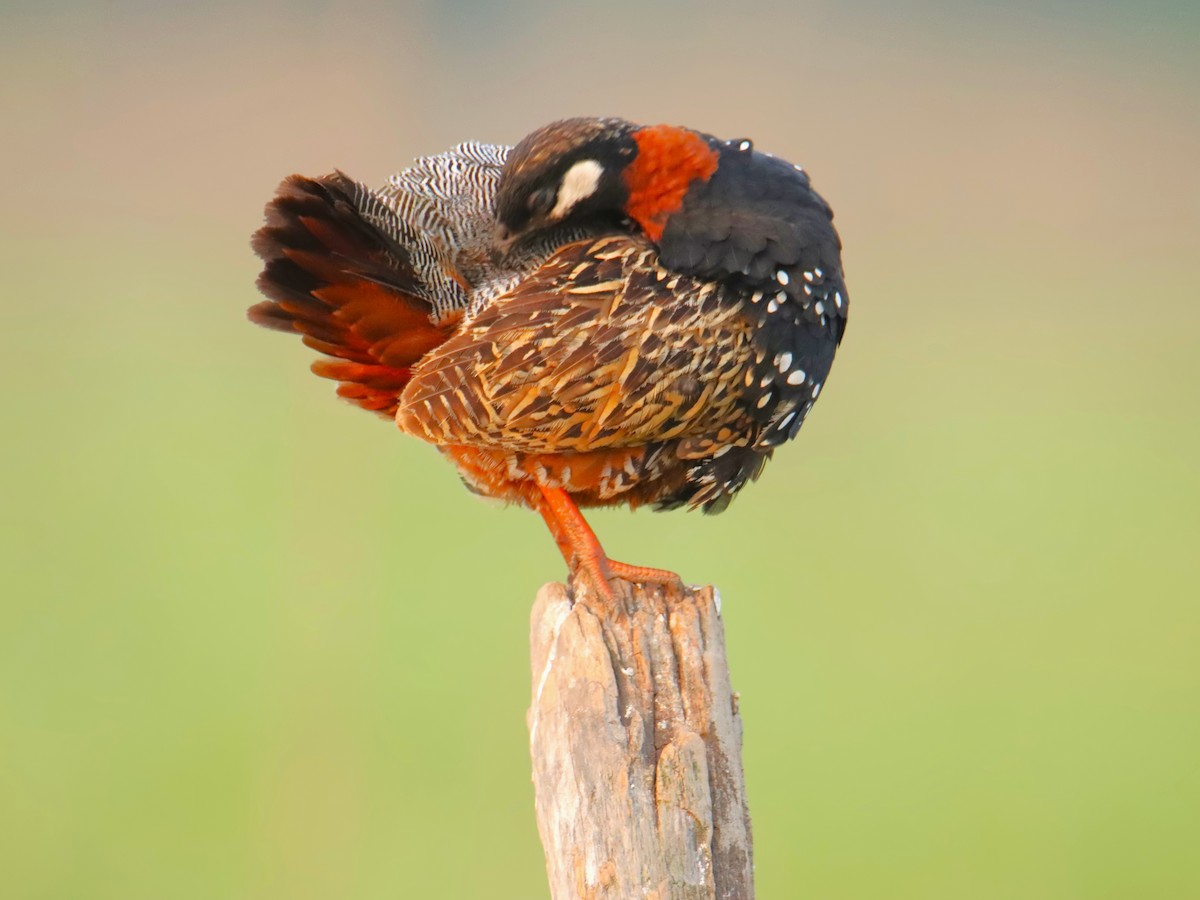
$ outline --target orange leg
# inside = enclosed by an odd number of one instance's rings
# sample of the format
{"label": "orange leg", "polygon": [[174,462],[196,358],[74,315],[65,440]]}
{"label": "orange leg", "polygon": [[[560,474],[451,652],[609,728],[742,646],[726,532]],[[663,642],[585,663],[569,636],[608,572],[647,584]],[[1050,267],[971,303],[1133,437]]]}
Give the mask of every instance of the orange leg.
{"label": "orange leg", "polygon": [[632,565],[609,559],[576,504],[564,489],[539,486],[543,502],[537,505],[573,575],[582,574],[602,596],[611,601],[614,597],[608,582],[615,578],[636,583],[650,584],[681,585],[681,579],[676,573],[665,570]]}

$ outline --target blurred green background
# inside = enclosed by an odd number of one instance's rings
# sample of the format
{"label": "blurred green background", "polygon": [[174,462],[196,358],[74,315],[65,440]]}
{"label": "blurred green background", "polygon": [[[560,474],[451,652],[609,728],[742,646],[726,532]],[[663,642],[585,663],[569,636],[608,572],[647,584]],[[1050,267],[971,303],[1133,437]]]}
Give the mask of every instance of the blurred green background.
{"label": "blurred green background", "polygon": [[246,323],[257,267],[246,242],[280,176],[340,169],[369,182],[466,138],[511,142],[557,116],[599,113],[692,125],[802,162],[838,213],[855,312],[829,387],[804,431],[723,516],[598,513],[593,521],[614,557],[667,567],[722,588],[734,685],[741,693],[760,894],[766,898],[1200,898],[1200,415],[1199,13],[1194,3],[832,3],[730,5],[399,3],[208,4],[188,10],[125,1],[101,5],[6,3],[0,13],[0,254],[4,435],[0,451],[0,896],[6,898],[529,898],[546,896],[527,761],[527,614],[537,587],[562,576],[562,561],[536,515],[479,503],[434,451],[346,404],[306,371],[310,352]]}

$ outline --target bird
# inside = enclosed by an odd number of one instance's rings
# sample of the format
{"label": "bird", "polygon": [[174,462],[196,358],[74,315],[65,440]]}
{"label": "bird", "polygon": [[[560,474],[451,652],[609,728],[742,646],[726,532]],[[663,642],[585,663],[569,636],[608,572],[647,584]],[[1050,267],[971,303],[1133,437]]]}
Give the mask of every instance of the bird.
{"label": "bird", "polygon": [[723,511],[746,484],[757,479],[777,447],[795,437],[824,387],[847,324],[849,299],[831,206],[814,190],[805,169],[756,148],[750,139],[725,140],[679,125],[642,125],[612,117],[576,117],[540,126],[512,147],[471,141],[417,161],[374,190],[336,170],[321,177],[290,176],[280,184],[251,243],[264,266],[256,284],[267,299],[249,308],[251,322],[296,335],[323,356],[311,365],[315,374],[339,382],[337,394],[440,449],[472,492],[540,512],[567,564],[571,580],[611,600],[616,583],[679,585],[677,573],[610,559],[580,509],[619,505]]}

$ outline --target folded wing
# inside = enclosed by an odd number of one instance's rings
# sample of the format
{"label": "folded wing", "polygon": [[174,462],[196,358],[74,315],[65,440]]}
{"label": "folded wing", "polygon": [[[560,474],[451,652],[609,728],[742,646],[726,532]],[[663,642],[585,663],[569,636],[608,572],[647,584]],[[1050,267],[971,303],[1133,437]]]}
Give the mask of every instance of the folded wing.
{"label": "folded wing", "polygon": [[528,453],[577,452],[676,441],[678,455],[698,458],[753,439],[742,399],[747,372],[753,367],[752,326],[722,286],[676,274],[658,266],[656,250],[642,238],[612,235],[567,244],[510,292],[496,299],[463,325],[462,330],[430,353],[403,394],[398,420],[402,428],[436,444],[493,446]]}

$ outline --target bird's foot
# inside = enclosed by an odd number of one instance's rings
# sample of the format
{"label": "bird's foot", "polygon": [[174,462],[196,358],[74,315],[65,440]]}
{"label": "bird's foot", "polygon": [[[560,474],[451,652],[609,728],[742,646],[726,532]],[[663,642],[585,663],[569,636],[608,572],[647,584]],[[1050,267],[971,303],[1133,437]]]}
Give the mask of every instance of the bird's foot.
{"label": "bird's foot", "polygon": [[651,584],[675,587],[680,589],[684,587],[681,577],[676,573],[668,570],[629,564],[609,559],[607,563],[612,576],[628,582],[639,584]]}
{"label": "bird's foot", "polygon": [[561,488],[539,485],[540,499],[531,500],[545,520],[569,567],[572,582],[590,587],[600,599],[609,605],[616,604],[617,595],[612,582],[662,586],[666,589],[681,593],[687,591],[679,575],[667,570],[633,565],[609,559],[575,502],[567,492]]}
{"label": "bird's foot", "polygon": [[594,556],[578,561],[572,572],[573,579],[582,582],[596,592],[599,598],[609,604],[616,604],[617,593],[614,589],[614,582],[642,585],[657,585],[682,592],[686,589],[679,575],[668,570],[633,565],[609,559],[603,556]]}

